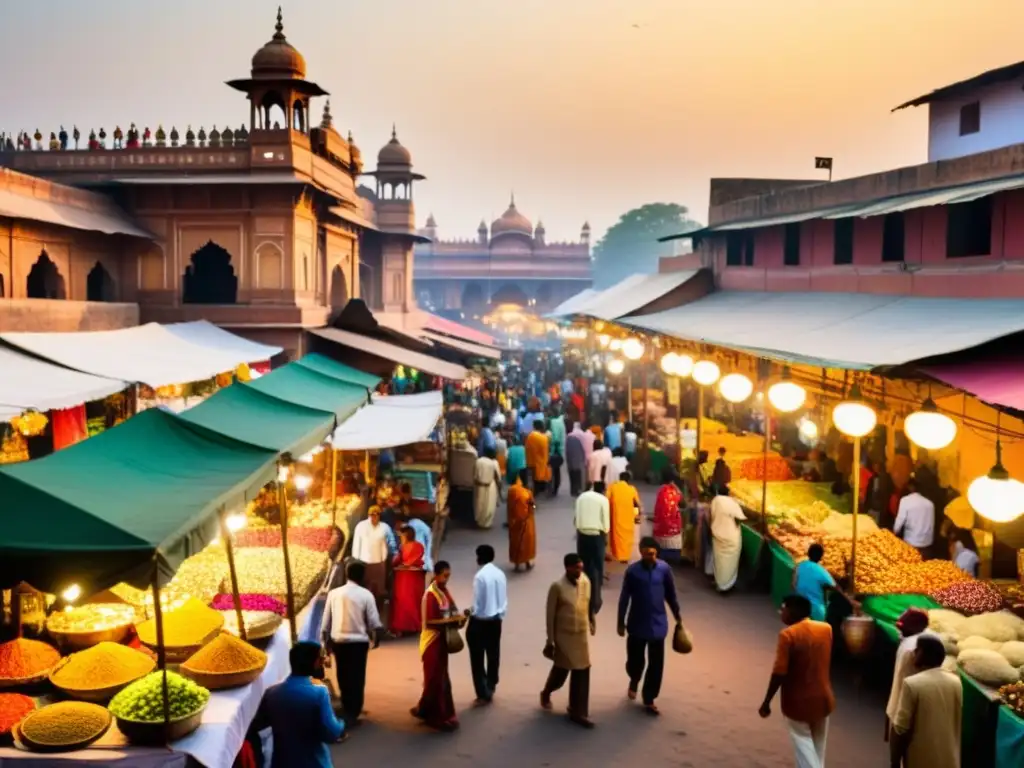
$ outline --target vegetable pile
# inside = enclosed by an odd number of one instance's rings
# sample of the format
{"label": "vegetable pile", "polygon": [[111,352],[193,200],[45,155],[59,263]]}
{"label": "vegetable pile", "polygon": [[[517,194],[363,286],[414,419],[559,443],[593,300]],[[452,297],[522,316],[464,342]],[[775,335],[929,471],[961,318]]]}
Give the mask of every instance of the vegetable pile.
{"label": "vegetable pile", "polygon": [[10,733],[11,728],[35,710],[36,706],[33,699],[25,695],[13,693],[0,693],[0,734]]}
{"label": "vegetable pile", "polygon": [[970,616],[1000,610],[1003,605],[1003,599],[999,592],[987,584],[979,581],[967,581],[958,583],[932,593],[931,597],[943,607],[956,611],[966,616]]}
{"label": "vegetable pile", "polygon": [[22,638],[18,638],[0,645],[0,678],[11,680],[30,678],[44,675],[59,661],[60,655],[57,650],[48,644],[40,641]]}
{"label": "vegetable pile", "polygon": [[[121,719],[147,723],[156,723],[164,721],[162,672],[156,671],[126,687],[111,700],[109,707],[110,712]],[[204,707],[209,700],[210,693],[207,689],[176,673],[166,671],[170,719],[175,720],[187,717],[197,712]]]}
{"label": "vegetable pile", "polygon": [[103,642],[91,648],[71,655],[66,662],[51,675],[52,682],[60,688],[83,691],[109,688],[127,684],[152,671],[156,664],[151,657],[137,650],[111,642]]}
{"label": "vegetable pile", "polygon": [[266,654],[232,635],[223,633],[191,656],[181,667],[186,670],[207,674],[232,674],[264,668],[268,660]]}
{"label": "vegetable pile", "polygon": [[[171,647],[184,647],[202,644],[214,633],[223,626],[223,615],[193,598],[185,602],[182,606],[163,615],[165,645]],[[155,619],[150,619],[138,625],[136,629],[140,640],[151,647],[157,645],[157,629]]]}
{"label": "vegetable pile", "polygon": [[98,705],[81,702],[65,701],[49,705],[28,716],[20,725],[20,731],[29,742],[45,747],[72,747],[97,738],[110,726],[110,716],[106,709]]}

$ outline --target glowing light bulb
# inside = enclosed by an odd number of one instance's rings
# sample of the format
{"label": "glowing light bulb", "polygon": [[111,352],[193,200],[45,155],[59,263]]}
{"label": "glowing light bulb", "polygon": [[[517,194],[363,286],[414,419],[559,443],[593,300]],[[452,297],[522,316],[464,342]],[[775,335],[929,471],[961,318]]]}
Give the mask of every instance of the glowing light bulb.
{"label": "glowing light bulb", "polygon": [[907,416],[904,423],[904,430],[908,438],[918,446],[931,450],[936,450],[946,447],[955,439],[957,432],[957,425],[951,418],[939,412],[937,407],[932,399],[928,398],[922,405],[920,409]]}
{"label": "glowing light bulb", "polygon": [[73,603],[81,597],[82,592],[81,587],[77,584],[72,584],[65,589],[61,594],[63,600],[68,603]]}
{"label": "glowing light bulb", "polygon": [[724,398],[730,402],[735,403],[740,403],[748,399],[753,391],[753,383],[747,376],[737,373],[733,373],[727,375],[720,380],[718,385],[719,391]]}
{"label": "glowing light bulb", "polygon": [[227,517],[225,523],[229,532],[234,533],[246,527],[247,523],[247,517],[243,514],[232,514]]}
{"label": "glowing light bulb", "polygon": [[709,386],[715,383],[720,377],[720,370],[718,365],[711,361],[705,360],[701,360],[695,363],[692,373],[692,376],[695,382],[703,386]]}
{"label": "glowing light bulb", "polygon": [[607,362],[606,366],[608,373],[615,375],[619,375],[624,372],[625,366],[624,361],[618,358],[613,358]]}

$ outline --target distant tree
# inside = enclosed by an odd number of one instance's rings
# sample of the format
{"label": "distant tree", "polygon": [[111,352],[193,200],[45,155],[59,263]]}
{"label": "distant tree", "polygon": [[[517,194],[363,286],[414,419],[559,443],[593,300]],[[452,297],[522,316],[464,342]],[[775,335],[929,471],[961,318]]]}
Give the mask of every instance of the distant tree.
{"label": "distant tree", "polygon": [[664,243],[658,243],[659,238],[697,228],[699,224],[688,217],[688,209],[684,206],[672,203],[650,203],[628,211],[609,229],[593,249],[595,288],[607,288],[633,273],[657,271],[659,257],[671,252]]}

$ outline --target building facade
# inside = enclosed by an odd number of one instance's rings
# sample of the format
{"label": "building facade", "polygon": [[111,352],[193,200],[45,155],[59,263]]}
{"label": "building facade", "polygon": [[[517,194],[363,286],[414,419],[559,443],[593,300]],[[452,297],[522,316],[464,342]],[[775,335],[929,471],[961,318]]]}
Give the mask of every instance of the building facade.
{"label": "building facade", "polygon": [[[249,76],[226,83],[234,90],[249,103],[248,119],[239,119],[239,128],[157,129],[131,124],[127,131],[90,131],[88,138],[62,128],[45,139],[41,131],[7,138],[0,153],[0,165],[28,176],[95,194],[96,205],[112,204],[124,209],[149,236],[112,249],[109,292],[119,302],[139,305],[139,320],[165,322],[205,319],[255,340],[284,347],[292,356],[303,353],[305,328],[320,327],[352,297],[362,297],[371,308],[399,312],[412,309],[412,246],[419,238],[414,228],[413,182],[424,178],[412,171],[411,156],[394,135],[379,154],[375,191],[356,186],[364,172],[362,156],[351,135],[344,139],[335,128],[328,100],[323,103],[320,121],[313,119],[314,100],[329,94],[306,76],[305,58],[286,40],[280,12],[272,38],[253,55]],[[69,262],[57,269],[75,270]]]}
{"label": "building facade", "polygon": [[534,307],[539,314],[592,285],[592,265],[590,249],[590,225],[584,222],[578,242],[547,243],[544,225],[539,221],[535,228],[531,221],[519,211],[513,196],[506,211],[489,226],[482,219],[475,238],[447,240],[440,237],[437,223],[432,214],[419,234],[429,241],[414,248],[414,286],[419,303],[432,311],[459,310],[482,314],[489,305],[514,304],[524,307]]}

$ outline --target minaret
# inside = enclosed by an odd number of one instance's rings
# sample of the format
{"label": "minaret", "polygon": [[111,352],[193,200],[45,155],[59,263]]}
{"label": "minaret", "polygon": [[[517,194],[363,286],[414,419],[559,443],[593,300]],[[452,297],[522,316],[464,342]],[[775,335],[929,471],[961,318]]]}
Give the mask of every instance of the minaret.
{"label": "minaret", "polygon": [[591,229],[589,222],[585,221],[582,227],[581,231],[580,240],[581,244],[585,245],[589,247],[590,243]]}
{"label": "minaret", "polygon": [[488,243],[489,238],[488,231],[488,227],[485,220],[482,218],[477,231],[479,244],[485,247]]}

